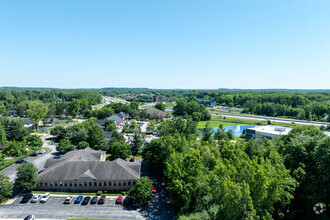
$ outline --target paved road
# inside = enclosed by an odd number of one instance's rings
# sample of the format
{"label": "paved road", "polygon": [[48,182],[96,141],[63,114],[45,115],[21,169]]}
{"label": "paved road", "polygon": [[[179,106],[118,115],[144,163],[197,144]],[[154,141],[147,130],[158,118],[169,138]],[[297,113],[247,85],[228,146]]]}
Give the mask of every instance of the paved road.
{"label": "paved road", "polygon": [[236,115],[220,113],[209,113],[213,116],[217,116],[229,118],[233,118],[250,120],[263,121],[268,120],[277,122],[282,123],[293,123],[303,125],[304,125],[325,126],[330,125],[330,123],[324,122],[309,121],[303,120],[288,119],[278,118],[275,117],[275,120],[273,117],[269,117],[252,115],[246,115],[244,114],[240,115]]}
{"label": "paved road", "polygon": [[[45,163],[48,159],[53,157],[55,155],[53,155],[56,151],[56,146],[54,145],[48,144],[48,143],[53,136],[47,134],[42,136],[43,146],[51,149],[49,152],[42,154],[36,157],[32,157],[30,156],[25,159],[29,160],[31,162],[35,163],[39,171],[42,170]],[[19,164],[14,164],[10,166],[1,171],[0,172],[0,173],[5,175],[9,177],[12,182],[15,180],[16,176],[16,169],[21,165]]]}

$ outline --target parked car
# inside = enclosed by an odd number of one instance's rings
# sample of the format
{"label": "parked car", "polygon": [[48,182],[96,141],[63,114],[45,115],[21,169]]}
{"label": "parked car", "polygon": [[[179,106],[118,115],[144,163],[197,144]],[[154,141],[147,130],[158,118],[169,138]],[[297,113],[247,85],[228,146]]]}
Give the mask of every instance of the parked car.
{"label": "parked car", "polygon": [[19,163],[30,162],[28,160],[24,159],[19,159],[21,160],[17,160],[16,163],[21,164]]}
{"label": "parked car", "polygon": [[74,204],[78,204],[82,201],[83,197],[84,196],[78,196],[75,201]]}
{"label": "parked car", "polygon": [[50,197],[50,194],[49,193],[45,193],[40,200],[40,203],[44,203],[47,202]]}
{"label": "parked car", "polygon": [[101,196],[99,200],[98,199],[98,204],[104,204],[106,199],[106,197],[105,196]]}
{"label": "parked car", "polygon": [[156,193],[156,188],[154,187],[152,187],[152,193]]}
{"label": "parked car", "polygon": [[66,196],[66,200],[65,198],[64,204],[69,204],[73,201],[74,197],[72,196],[68,196],[67,198]]}
{"label": "parked car", "polygon": [[46,152],[47,151],[40,149],[42,150],[39,150],[35,153],[39,154],[42,154]]}
{"label": "parked car", "polygon": [[119,196],[116,200],[116,204],[122,204],[123,200],[122,196]]}
{"label": "parked car", "polygon": [[28,215],[28,216],[23,219],[25,220],[34,220],[35,219],[34,215]]}
{"label": "parked car", "polygon": [[133,200],[133,198],[127,196],[126,198],[125,196],[124,203],[124,204],[129,205],[127,204],[132,204]]}
{"label": "parked car", "polygon": [[130,162],[134,162],[135,160],[136,159],[132,156],[129,161]]}
{"label": "parked car", "polygon": [[28,194],[24,195],[23,199],[22,199],[21,203],[26,203],[34,196],[31,194]]}
{"label": "parked car", "polygon": [[36,203],[41,199],[41,195],[34,195],[31,201],[31,203]]}
{"label": "parked car", "polygon": [[96,204],[98,200],[98,197],[96,196],[94,196],[91,200],[90,204]]}
{"label": "parked car", "polygon": [[39,155],[36,153],[34,153],[29,156],[34,156],[34,157]]}
{"label": "parked car", "polygon": [[85,197],[82,203],[82,205],[87,205],[91,198],[92,197],[86,196],[88,197]]}
{"label": "parked car", "polygon": [[58,156],[54,156],[53,159],[59,159],[63,156],[61,155],[56,155]]}

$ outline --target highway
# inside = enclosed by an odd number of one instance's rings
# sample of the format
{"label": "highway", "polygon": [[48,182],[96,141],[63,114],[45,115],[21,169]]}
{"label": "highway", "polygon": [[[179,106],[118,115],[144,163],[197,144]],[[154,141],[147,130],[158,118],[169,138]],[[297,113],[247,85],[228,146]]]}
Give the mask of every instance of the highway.
{"label": "highway", "polygon": [[292,123],[302,125],[307,125],[322,126],[326,126],[330,125],[330,123],[328,122],[324,122],[310,121],[302,120],[288,119],[280,118],[274,117],[276,118],[271,117],[254,115],[250,115],[244,114],[238,115],[222,113],[210,113],[212,117],[213,116],[221,117],[232,118],[241,119],[259,121],[267,121],[269,120],[273,122],[284,123]]}

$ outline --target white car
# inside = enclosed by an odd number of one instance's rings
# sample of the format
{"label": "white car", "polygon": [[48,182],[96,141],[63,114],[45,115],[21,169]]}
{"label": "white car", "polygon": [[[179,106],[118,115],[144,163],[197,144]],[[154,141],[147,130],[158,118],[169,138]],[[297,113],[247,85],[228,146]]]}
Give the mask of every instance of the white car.
{"label": "white car", "polygon": [[42,150],[39,150],[35,153],[39,154],[42,154],[46,152],[47,151],[40,149]]}
{"label": "white car", "polygon": [[50,197],[50,194],[49,193],[45,193],[42,198],[41,197],[40,203],[44,203],[47,202]]}
{"label": "white car", "polygon": [[64,204],[69,204],[73,201],[74,197],[72,196],[68,196],[67,198],[66,196],[66,200],[65,198]]}
{"label": "white car", "polygon": [[41,196],[42,195],[34,195],[31,201],[31,203],[36,203],[40,200]]}

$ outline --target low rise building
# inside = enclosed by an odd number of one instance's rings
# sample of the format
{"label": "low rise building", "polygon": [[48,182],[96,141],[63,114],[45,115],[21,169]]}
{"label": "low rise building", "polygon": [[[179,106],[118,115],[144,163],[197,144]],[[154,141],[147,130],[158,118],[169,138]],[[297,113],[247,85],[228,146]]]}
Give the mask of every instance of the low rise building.
{"label": "low rise building", "polygon": [[154,108],[149,108],[151,109],[145,109],[140,111],[140,115],[146,118],[151,119],[158,119],[156,118],[162,119],[169,118],[172,116],[167,113],[158,109]]}
{"label": "low rise building", "polygon": [[258,126],[251,128],[247,128],[246,131],[246,139],[248,140],[252,138],[256,139],[257,140],[264,137],[270,139],[271,139],[274,137],[282,135],[286,135],[293,129],[289,127],[277,126],[271,125],[267,125],[265,126]]}
{"label": "low rise building", "polygon": [[118,113],[117,113],[111,116],[104,119],[98,120],[95,122],[101,126],[105,126],[105,121],[107,120],[111,120],[115,122],[116,126],[118,126],[123,122],[129,118],[129,115],[127,113],[122,112]]}
{"label": "low rise building", "polygon": [[101,190],[101,191],[116,192],[126,191],[132,188],[140,177],[141,171],[141,164],[137,162],[128,162],[119,158],[113,161],[105,161],[105,152],[101,151],[97,151],[90,148],[87,148],[83,150],[78,150],[69,152],[59,159],[49,159],[45,165],[45,170],[38,175],[39,181],[36,189],[47,191],[60,191],[83,192],[93,192]]}

